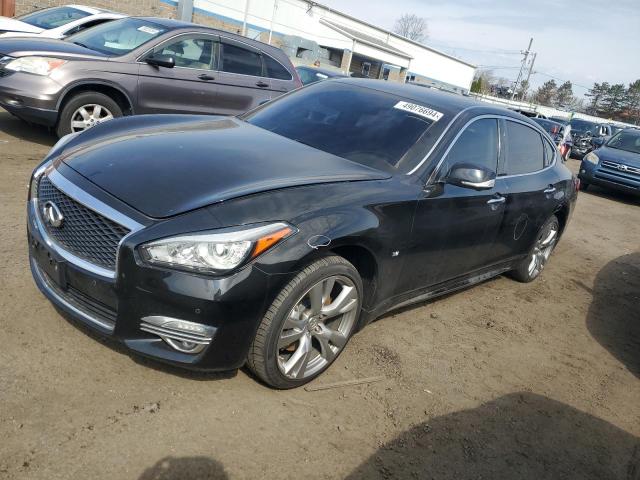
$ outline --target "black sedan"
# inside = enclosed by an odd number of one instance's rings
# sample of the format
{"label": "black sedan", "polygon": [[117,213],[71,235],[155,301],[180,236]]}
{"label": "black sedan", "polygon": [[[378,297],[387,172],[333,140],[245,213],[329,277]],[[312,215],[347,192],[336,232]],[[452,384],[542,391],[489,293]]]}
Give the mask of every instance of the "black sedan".
{"label": "black sedan", "polygon": [[377,81],[343,79],[318,82],[239,117],[157,116],[125,117],[60,140],[31,178],[28,208],[28,228],[31,269],[38,287],[63,313],[121,341],[133,352],[183,367],[210,370],[233,369],[246,364],[263,382],[278,388],[291,388],[309,381],[329,367],[356,331],[387,311],[457,290],[506,272],[525,283],[538,277],[571,216],[577,181],[559,159],[557,148],[540,126],[515,113],[432,90]]}

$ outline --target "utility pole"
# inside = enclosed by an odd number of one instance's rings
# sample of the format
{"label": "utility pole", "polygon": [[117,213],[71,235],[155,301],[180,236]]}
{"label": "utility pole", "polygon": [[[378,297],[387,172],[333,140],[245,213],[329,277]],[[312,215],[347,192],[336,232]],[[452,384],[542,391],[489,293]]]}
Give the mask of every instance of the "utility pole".
{"label": "utility pole", "polygon": [[528,57],[531,52],[530,52],[533,40],[533,38],[531,38],[528,46],[526,51],[522,52],[524,56],[518,76],[513,88],[512,97],[511,95],[511,100],[514,100],[517,90],[519,83],[522,78],[527,61]]}
{"label": "utility pole", "polygon": [[277,3],[278,0],[274,0],[274,4],[270,24],[270,28],[268,40],[268,44],[271,45],[273,33],[273,29],[274,21],[276,14],[278,6]]}
{"label": "utility pole", "polygon": [[243,23],[242,28],[242,34],[243,36],[247,36],[247,21],[249,12],[250,4],[250,0],[245,0],[245,7]]}
{"label": "utility pole", "polygon": [[527,86],[530,86],[529,81],[531,76],[533,72],[533,68],[536,60],[537,54],[538,53],[533,53],[532,59],[530,63],[529,69],[526,80]]}

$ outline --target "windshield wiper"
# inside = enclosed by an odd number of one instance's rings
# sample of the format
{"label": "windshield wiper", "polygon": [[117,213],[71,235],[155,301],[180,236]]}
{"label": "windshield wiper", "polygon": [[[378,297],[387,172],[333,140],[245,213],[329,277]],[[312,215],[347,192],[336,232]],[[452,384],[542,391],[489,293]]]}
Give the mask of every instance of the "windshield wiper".
{"label": "windshield wiper", "polygon": [[72,41],[72,43],[77,45],[88,49],[93,50],[92,48],[83,43],[74,41],[73,43]]}

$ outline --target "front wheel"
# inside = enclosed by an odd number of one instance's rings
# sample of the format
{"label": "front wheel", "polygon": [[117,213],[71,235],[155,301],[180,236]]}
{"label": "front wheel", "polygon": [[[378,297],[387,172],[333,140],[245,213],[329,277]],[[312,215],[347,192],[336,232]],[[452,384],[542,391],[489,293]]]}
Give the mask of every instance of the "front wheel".
{"label": "front wheel", "polygon": [[311,263],[286,285],[274,301],[262,320],[250,349],[247,364],[257,377],[272,387],[283,389],[293,388],[309,382],[328,368],[343,350],[356,327],[362,304],[362,282],[357,270],[351,263],[339,256],[329,256]]}
{"label": "front wheel", "polygon": [[66,102],[61,112],[56,130],[58,137],[61,137],[71,133],[81,132],[104,122],[123,115],[122,109],[113,99],[106,95],[96,92],[84,92],[74,96]]}
{"label": "front wheel", "polygon": [[525,283],[535,280],[541,273],[558,241],[559,233],[559,222],[556,216],[554,215],[547,220],[541,229],[539,234],[533,247],[525,259],[521,261],[517,268],[511,271],[510,274],[515,280]]}

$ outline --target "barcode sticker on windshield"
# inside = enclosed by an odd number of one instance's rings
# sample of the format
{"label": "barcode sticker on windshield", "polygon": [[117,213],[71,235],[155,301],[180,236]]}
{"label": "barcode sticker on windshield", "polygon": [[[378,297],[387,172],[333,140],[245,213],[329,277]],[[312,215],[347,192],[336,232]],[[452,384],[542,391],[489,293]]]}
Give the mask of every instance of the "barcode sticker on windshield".
{"label": "barcode sticker on windshield", "polygon": [[413,113],[436,122],[442,118],[443,114],[430,108],[423,106],[403,101],[399,101],[394,107],[394,108]]}
{"label": "barcode sticker on windshield", "polygon": [[161,31],[147,26],[142,26],[137,29],[137,30],[141,32],[146,33],[151,35],[155,35],[159,33]]}

